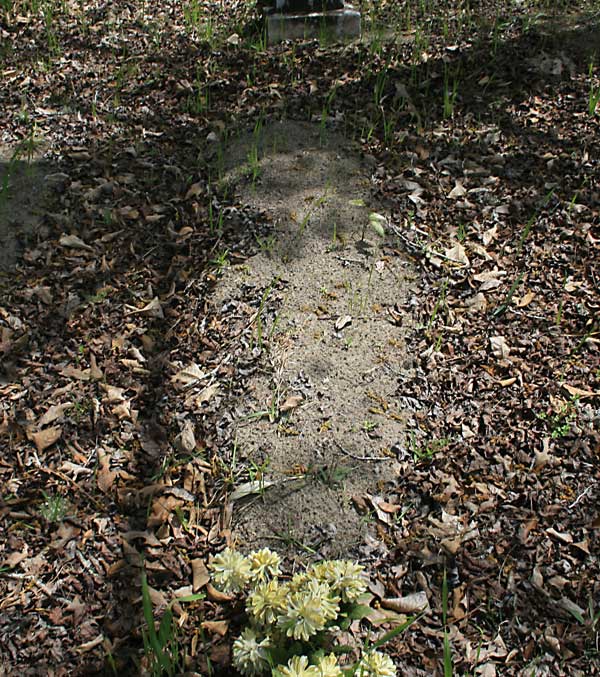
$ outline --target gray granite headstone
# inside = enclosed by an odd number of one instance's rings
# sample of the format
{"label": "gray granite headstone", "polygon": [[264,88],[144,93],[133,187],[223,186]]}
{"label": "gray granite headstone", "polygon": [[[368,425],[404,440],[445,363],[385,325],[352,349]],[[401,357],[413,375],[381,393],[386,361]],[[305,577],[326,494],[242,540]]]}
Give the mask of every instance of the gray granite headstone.
{"label": "gray granite headstone", "polygon": [[323,38],[327,40],[342,41],[350,40],[360,36],[361,24],[360,13],[342,0],[263,0],[260,4],[265,14],[267,26],[267,37],[269,45],[285,40]]}

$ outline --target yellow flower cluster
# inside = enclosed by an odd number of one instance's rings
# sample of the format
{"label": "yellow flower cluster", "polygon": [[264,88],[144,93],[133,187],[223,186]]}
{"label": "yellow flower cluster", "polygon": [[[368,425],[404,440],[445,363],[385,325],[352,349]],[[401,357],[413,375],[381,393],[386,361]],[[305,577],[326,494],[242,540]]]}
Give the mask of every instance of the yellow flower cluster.
{"label": "yellow flower cluster", "polygon": [[210,566],[213,572],[213,583],[224,592],[231,593],[238,593],[244,591],[250,586],[275,577],[279,574],[280,556],[266,548],[253,552],[250,556],[246,557],[230,548],[226,548],[223,552],[214,557]]}
{"label": "yellow flower cluster", "polygon": [[[277,652],[280,659],[282,649],[284,659],[290,656],[288,647],[294,642],[302,642],[306,646],[312,646],[311,655],[321,656],[313,659],[312,665],[306,656],[292,655],[286,664],[280,664],[272,669],[272,675],[278,677],[342,677],[343,673],[335,655],[312,654],[320,633],[335,627],[335,622],[343,618],[342,611],[352,607],[367,588],[363,567],[348,561],[339,560],[322,562],[309,566],[305,572],[297,574],[288,582],[279,582],[280,559],[277,554],[265,548],[244,556],[228,548],[214,558],[210,566],[215,586],[226,592],[235,593],[248,592],[246,608],[251,624],[233,644],[233,664],[242,675],[254,676],[266,674],[275,662],[271,657]],[[389,657],[377,651],[372,651],[365,654],[356,665],[357,677],[396,677],[395,667]]]}
{"label": "yellow flower cluster", "polygon": [[359,663],[355,673],[355,677],[396,677],[396,672],[395,667],[390,657],[378,651],[370,651],[363,655]]}

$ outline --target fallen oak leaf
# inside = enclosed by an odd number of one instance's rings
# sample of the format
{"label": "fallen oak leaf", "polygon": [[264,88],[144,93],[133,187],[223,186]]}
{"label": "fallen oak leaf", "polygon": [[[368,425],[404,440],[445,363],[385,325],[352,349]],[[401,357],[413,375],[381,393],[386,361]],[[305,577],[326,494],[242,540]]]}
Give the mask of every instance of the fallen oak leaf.
{"label": "fallen oak leaf", "polygon": [[95,250],[91,246],[85,243],[85,242],[75,235],[70,235],[63,233],[59,239],[59,244],[64,247],[68,248],[84,250],[93,252]]}
{"label": "fallen oak leaf", "polygon": [[90,369],[81,370],[77,368],[70,365],[68,365],[60,370],[60,374],[66,377],[74,378],[78,380],[85,381],[91,380],[92,375]]}
{"label": "fallen oak leaf", "polygon": [[110,490],[117,476],[117,472],[110,470],[110,457],[102,450],[98,450],[98,468],[96,477],[97,479],[98,488],[104,493],[108,493]]}
{"label": "fallen oak leaf", "polygon": [[226,635],[228,631],[229,627],[229,621],[223,620],[218,621],[203,621],[200,626],[207,631],[212,634],[217,634],[222,637]]}
{"label": "fallen oak leaf", "polygon": [[456,243],[452,248],[445,250],[444,255],[447,259],[456,263],[462,264],[466,267],[470,267],[470,262],[466,254],[466,250],[461,243]]}
{"label": "fallen oak leaf", "polygon": [[593,391],[566,384],[561,385],[571,396],[576,397],[586,398],[591,397],[591,398],[600,396],[600,391]]}
{"label": "fallen oak leaf", "polygon": [[190,561],[192,569],[192,589],[194,593],[207,585],[210,580],[210,575],[204,559],[197,558]]}
{"label": "fallen oak leaf", "polygon": [[164,318],[164,313],[158,297],[154,297],[151,301],[141,308],[139,308],[125,304],[125,307],[128,311],[127,316],[138,314],[161,319]]}
{"label": "fallen oak leaf", "polygon": [[286,412],[294,409],[300,406],[303,401],[303,397],[300,395],[295,395],[287,398],[279,408],[280,412]]}
{"label": "fallen oak leaf", "polygon": [[215,588],[211,583],[208,583],[206,587],[207,595],[208,599],[215,602],[228,602],[232,600],[235,596],[221,592]]}
{"label": "fallen oak leaf", "polygon": [[74,406],[72,402],[69,402],[56,405],[52,405],[41,418],[38,423],[38,427],[42,428],[58,419],[63,417],[64,413]]}
{"label": "fallen oak leaf", "polygon": [[170,379],[173,381],[182,383],[185,388],[189,387],[208,376],[208,374],[202,371],[196,363],[191,363],[191,364],[178,372]]}
{"label": "fallen oak leaf", "polygon": [[27,435],[28,439],[34,443],[39,453],[40,453],[54,444],[62,436],[62,429],[59,425],[54,427],[49,428],[36,432],[28,432]]}

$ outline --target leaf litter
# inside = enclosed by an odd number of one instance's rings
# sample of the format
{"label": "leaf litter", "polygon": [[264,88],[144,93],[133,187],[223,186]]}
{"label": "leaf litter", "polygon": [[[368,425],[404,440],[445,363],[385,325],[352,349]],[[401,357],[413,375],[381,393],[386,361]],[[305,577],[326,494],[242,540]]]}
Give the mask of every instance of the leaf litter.
{"label": "leaf litter", "polygon": [[[344,486],[343,473],[328,461],[369,470],[359,491],[348,492],[365,531],[357,532],[349,551],[369,567],[374,606],[425,611],[389,648],[401,674],[442,674],[445,635],[456,674],[594,674],[598,661],[599,398],[597,112],[593,107],[598,16],[581,2],[576,14],[549,6],[536,17],[527,2],[505,14],[489,1],[468,16],[456,2],[436,14],[411,2],[397,42],[367,32],[361,44],[323,48],[315,41],[262,50],[251,46],[252,36],[230,29],[216,53],[205,23],[194,25],[169,1],[157,8],[92,3],[57,7],[52,22],[24,7],[3,16],[0,132],[4,158],[25,140],[44,150],[44,162],[12,185],[30,182],[4,203],[37,226],[35,233],[22,232],[14,251],[22,254],[9,274],[2,274],[0,435],[0,664],[8,674],[98,674],[114,665],[119,674],[143,670],[141,570],[147,574],[157,614],[172,602],[188,657],[188,671],[206,675],[208,665],[229,675],[229,645],[240,627],[205,574],[209,556],[240,536],[232,494],[249,483],[259,499],[242,516],[276,501],[293,483]],[[361,330],[365,308],[346,308],[348,292],[327,281],[284,332],[292,276],[274,270],[283,226],[307,238],[290,248],[290,267],[333,244],[331,213],[313,240],[311,221],[327,210],[327,176],[309,199],[294,200],[285,218],[260,204],[268,173],[261,177],[260,154],[252,155],[254,133],[292,122],[338,140],[341,157],[363,153],[363,192],[345,196],[344,213],[360,220],[335,226],[364,227],[363,244],[351,251],[355,236],[326,253],[368,288],[364,262],[373,260],[372,278],[411,268],[413,278],[404,295],[377,298],[369,311],[401,344],[390,345],[372,376],[387,379],[364,405],[373,410],[353,430],[355,414],[327,429],[326,393],[321,406],[317,393],[334,351],[352,355],[352,342],[363,342],[366,359],[355,363],[342,406],[355,395],[357,374],[378,352]],[[238,456],[252,449],[241,436],[253,428],[298,452],[298,468]],[[288,567],[301,557],[318,556],[319,547],[336,546],[334,531],[317,521],[314,539],[298,528],[290,545]],[[215,27],[249,19],[248,3],[207,3]],[[222,149],[236,143],[242,158],[223,154],[222,161],[248,165],[230,190],[219,175]],[[381,2],[374,17],[388,28],[398,24],[397,3]],[[247,266],[248,288],[231,286],[230,299],[221,295],[229,275]],[[299,346],[313,344],[313,364],[294,363]],[[384,233],[368,230],[370,211],[385,216]],[[319,151],[294,158],[301,177]],[[205,591],[205,600],[177,601]],[[330,271],[315,270],[309,286]],[[393,478],[377,469],[392,463]],[[260,278],[251,255],[262,260]],[[312,432],[311,445],[297,439]]]}

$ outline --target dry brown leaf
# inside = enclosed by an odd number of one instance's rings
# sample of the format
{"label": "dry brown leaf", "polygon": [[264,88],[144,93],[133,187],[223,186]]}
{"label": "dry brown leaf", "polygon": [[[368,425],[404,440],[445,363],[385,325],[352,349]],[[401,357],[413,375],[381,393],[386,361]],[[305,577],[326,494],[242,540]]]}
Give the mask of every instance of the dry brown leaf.
{"label": "dry brown leaf", "polygon": [[457,180],[454,187],[447,196],[452,199],[457,199],[467,194],[467,190],[464,187],[461,182]]}
{"label": "dry brown leaf", "polygon": [[59,244],[64,247],[89,251],[94,251],[92,247],[88,245],[82,240],[78,237],[74,235],[64,234],[60,235]]}
{"label": "dry brown leaf", "polygon": [[503,360],[508,358],[510,354],[510,348],[506,342],[505,338],[502,336],[491,336],[490,339],[490,343],[493,355],[499,360]]}
{"label": "dry brown leaf", "polygon": [[23,551],[15,551],[9,554],[3,561],[3,565],[9,568],[13,568],[28,557],[28,549],[26,543]]}
{"label": "dry brown leaf", "polygon": [[209,632],[209,633],[213,634],[217,634],[222,637],[226,635],[228,631],[229,625],[229,621],[223,620],[218,621],[203,621],[200,626]]}
{"label": "dry brown leaf", "polygon": [[47,425],[62,417],[66,411],[73,407],[73,403],[68,402],[60,404],[51,406],[41,418],[38,423],[38,427],[42,428]]}
{"label": "dry brown leaf", "polygon": [[425,592],[416,592],[402,597],[390,598],[385,598],[381,600],[381,606],[387,609],[390,609],[399,613],[413,613],[426,610],[429,606],[427,595]]}
{"label": "dry brown leaf", "polygon": [[155,498],[152,504],[151,514],[149,516],[147,522],[148,527],[155,527],[164,524],[175,510],[177,508],[183,506],[183,501],[174,496],[160,496]]}
{"label": "dry brown leaf", "polygon": [[118,473],[110,470],[110,458],[101,448],[98,452],[98,459],[97,482],[99,488],[103,493],[107,493],[111,488]]}
{"label": "dry brown leaf", "polygon": [[100,634],[95,638],[78,646],[76,649],[78,652],[83,653],[90,651],[98,646],[104,642],[104,635]]}
{"label": "dry brown leaf", "polygon": [[280,407],[280,412],[286,412],[296,408],[303,402],[303,397],[300,395],[295,395],[287,398]]}
{"label": "dry brown leaf", "polygon": [[109,384],[100,384],[101,388],[106,392],[107,396],[107,402],[111,404],[117,404],[122,402],[125,400],[124,393],[126,388],[122,388],[108,385]]}
{"label": "dry brown leaf", "polygon": [[90,375],[91,379],[96,380],[101,380],[103,377],[103,373],[99,367],[98,367],[95,355],[91,352],[90,359]]}
{"label": "dry brown leaf", "polygon": [[151,301],[141,308],[137,308],[132,306],[125,306],[129,310],[128,315],[138,314],[160,319],[164,318],[163,309],[158,297],[154,297]]}
{"label": "dry brown leaf", "polygon": [[131,412],[131,408],[130,410],[131,405],[130,401],[125,401],[112,408],[112,412],[119,420],[128,419],[132,419]]}
{"label": "dry brown leaf", "polygon": [[202,390],[199,395],[195,399],[195,403],[196,407],[201,408],[201,405],[211,400],[214,395],[219,391],[219,383],[213,383]]}
{"label": "dry brown leaf", "polygon": [[202,588],[207,585],[210,579],[210,575],[204,560],[199,558],[197,558],[190,561],[192,569],[192,591],[195,593]]}
{"label": "dry brown leaf", "polygon": [[89,369],[81,370],[72,366],[68,365],[60,370],[61,375],[79,380],[85,381],[90,380],[91,376],[91,370]]}
{"label": "dry brown leaf", "polygon": [[56,442],[62,436],[62,429],[59,425],[54,427],[49,428],[36,432],[31,432],[27,433],[28,439],[34,443],[38,451],[41,452]]}
{"label": "dry brown leaf", "polygon": [[517,306],[522,308],[527,306],[532,302],[535,297],[535,293],[528,291],[524,296],[519,298],[516,303]]}
{"label": "dry brown leaf", "polygon": [[230,595],[219,591],[215,588],[209,582],[206,586],[208,600],[209,598],[211,601],[220,602],[226,602],[230,601],[234,599],[234,595]]}
{"label": "dry brown leaf", "polygon": [[207,376],[196,363],[191,363],[190,365],[181,370],[172,377],[172,380],[181,383],[186,387],[193,385]]}
{"label": "dry brown leaf", "polygon": [[571,544],[574,540],[572,534],[565,532],[559,532],[552,527],[546,528],[546,533],[560,541],[567,544]]}
{"label": "dry brown leaf", "polygon": [[456,243],[452,248],[445,250],[444,254],[447,259],[454,262],[459,263],[467,267],[471,264],[466,254],[466,251],[462,244]]}
{"label": "dry brown leaf", "polygon": [[567,384],[563,384],[562,388],[563,387],[571,396],[576,397],[586,398],[591,397],[596,397],[600,396],[600,391],[593,391],[581,388]]}
{"label": "dry brown leaf", "polygon": [[473,296],[466,299],[465,301],[464,308],[469,312],[484,312],[487,308],[487,301],[485,295],[480,292]]}
{"label": "dry brown leaf", "polygon": [[482,235],[482,241],[485,246],[489,245],[492,241],[496,239],[497,235],[497,225],[494,226],[486,230]]}

